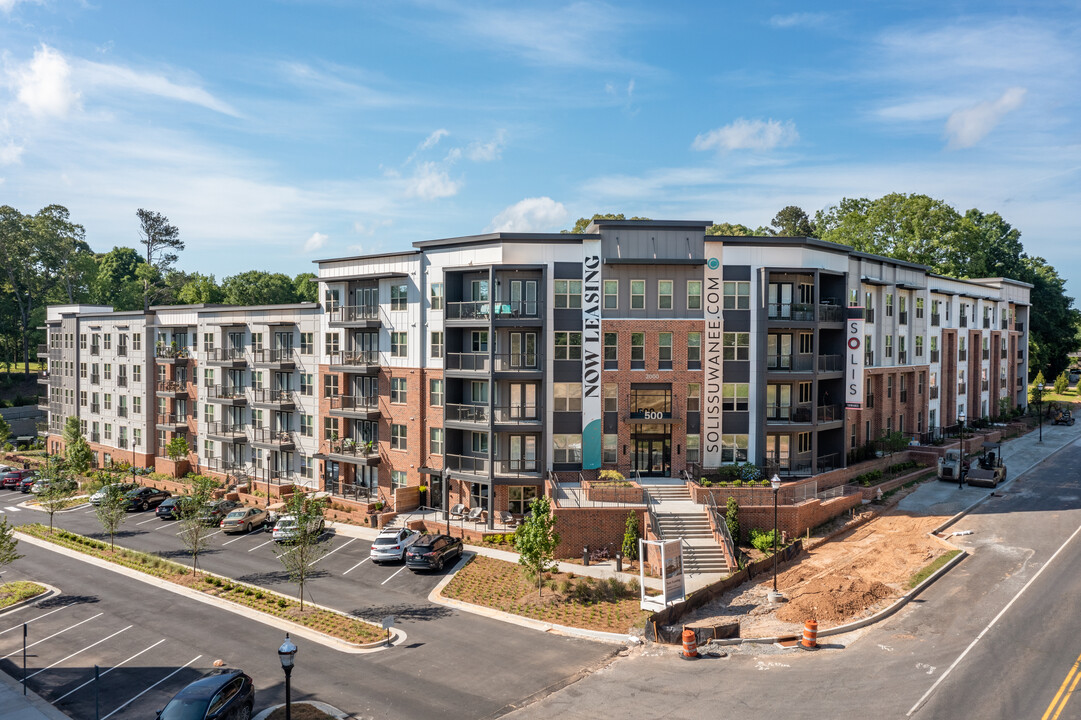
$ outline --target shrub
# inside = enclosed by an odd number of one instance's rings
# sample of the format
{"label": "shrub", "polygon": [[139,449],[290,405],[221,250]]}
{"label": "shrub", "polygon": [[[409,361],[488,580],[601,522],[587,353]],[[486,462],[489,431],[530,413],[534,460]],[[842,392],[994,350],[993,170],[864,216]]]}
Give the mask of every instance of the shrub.
{"label": "shrub", "polygon": [[281,598],[277,600],[277,604],[279,608],[283,609],[287,607],[288,606],[288,602],[285,598]]}
{"label": "shrub", "polygon": [[738,518],[739,506],[734,497],[728,497],[726,504],[725,522],[734,543],[738,543],[740,539],[740,527]]}
{"label": "shrub", "polygon": [[625,522],[625,532],[623,538],[621,547],[622,553],[628,560],[636,560],[638,556],[638,541],[640,532],[638,518],[636,512],[630,512]]}
{"label": "shrub", "polygon": [[608,469],[604,469],[599,472],[599,480],[604,481],[625,481],[625,476],[617,470]]}
{"label": "shrub", "polygon": [[775,530],[765,531],[756,529],[752,529],[750,535],[752,546],[761,551],[766,553],[773,552]]}

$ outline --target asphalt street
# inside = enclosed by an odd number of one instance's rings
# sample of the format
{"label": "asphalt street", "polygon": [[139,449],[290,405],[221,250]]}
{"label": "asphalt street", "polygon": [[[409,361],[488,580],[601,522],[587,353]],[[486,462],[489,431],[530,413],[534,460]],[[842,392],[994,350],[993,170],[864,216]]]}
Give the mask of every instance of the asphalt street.
{"label": "asphalt street", "polygon": [[[358,717],[418,718],[423,717],[474,718],[498,715],[529,697],[572,680],[582,668],[596,665],[612,653],[611,646],[546,634],[434,605],[425,599],[442,574],[415,574],[399,564],[375,566],[368,559],[369,541],[334,537],[330,530],[327,540],[331,551],[320,561],[309,591],[316,602],[375,621],[391,613],[409,638],[405,645],[358,657],[297,640],[305,661],[294,675],[294,689],[338,707]],[[5,580],[23,577],[53,584],[80,600],[64,610],[37,621],[34,636],[40,638],[81,620],[87,621],[60,634],[35,649],[42,654],[31,661],[31,687],[53,701],[86,680],[95,663],[107,668],[165,637],[166,641],[110,675],[110,682],[130,688],[132,696],[168,674],[176,672],[136,702],[112,717],[149,717],[178,688],[207,669],[215,658],[257,674],[258,708],[284,700],[276,651],[285,633],[227,612],[23,543],[19,550],[26,556],[5,572]],[[211,550],[200,557],[201,568],[295,596],[296,586],[288,583],[268,533],[256,532],[248,535],[214,535]],[[177,523],[159,520],[150,513],[130,513],[116,543],[185,562]],[[97,536],[101,527],[88,507],[56,515],[56,526]],[[48,520],[41,512],[13,508],[27,496],[0,493],[0,508],[14,523]],[[85,688],[63,699],[60,708],[76,718],[95,717]],[[8,654],[21,636],[21,629],[0,636],[0,656]],[[12,658],[0,660],[0,670],[22,677]],[[100,639],[101,643],[47,669],[48,665]],[[22,620],[2,615],[0,631]],[[123,692],[116,692],[110,700],[122,701]]]}

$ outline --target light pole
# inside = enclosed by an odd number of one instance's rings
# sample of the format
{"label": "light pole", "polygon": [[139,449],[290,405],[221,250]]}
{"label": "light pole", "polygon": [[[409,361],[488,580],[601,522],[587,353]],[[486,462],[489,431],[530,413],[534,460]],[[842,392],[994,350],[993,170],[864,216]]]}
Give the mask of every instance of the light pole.
{"label": "light pole", "polygon": [[782,597],[777,588],[777,543],[778,521],[778,492],[781,485],[781,481],[778,475],[774,474],[770,481],[774,500],[774,518],[773,541],[773,590],[769,596],[770,603],[779,603]]}
{"label": "light pole", "polygon": [[961,426],[960,431],[960,460],[958,469],[959,489],[963,488],[964,482],[966,456],[964,432],[966,419],[966,414],[963,406],[958,413],[958,420]]}
{"label": "light pole", "polygon": [[1037,402],[1039,409],[1039,443],[1042,443],[1042,426],[1043,414],[1042,407],[1043,401],[1044,383],[1041,382],[1036,384],[1037,396]]}
{"label": "light pole", "polygon": [[285,716],[286,720],[291,720],[291,691],[290,678],[294,663],[295,656],[297,652],[297,647],[290,639],[287,632],[285,640],[278,650],[279,657],[285,676],[286,701],[285,706]]}

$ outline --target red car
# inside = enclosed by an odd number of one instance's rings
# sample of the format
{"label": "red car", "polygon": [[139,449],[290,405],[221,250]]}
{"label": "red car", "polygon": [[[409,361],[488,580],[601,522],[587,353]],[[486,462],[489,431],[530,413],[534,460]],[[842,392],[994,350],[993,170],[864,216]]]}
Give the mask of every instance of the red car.
{"label": "red car", "polygon": [[2,477],[2,486],[6,489],[16,489],[20,481],[23,479],[34,475],[34,471],[28,469],[26,470],[17,470],[6,473]]}

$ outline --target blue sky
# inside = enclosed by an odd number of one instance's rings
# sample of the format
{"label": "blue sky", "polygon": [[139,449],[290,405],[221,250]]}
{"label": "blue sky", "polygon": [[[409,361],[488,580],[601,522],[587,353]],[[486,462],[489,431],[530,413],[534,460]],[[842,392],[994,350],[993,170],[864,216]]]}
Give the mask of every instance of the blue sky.
{"label": "blue sky", "polygon": [[310,259],[401,249],[418,240],[497,230],[556,231],[593,212],[763,225],[789,203],[813,212],[846,196],[876,197],[889,192],[923,192],[965,209],[997,211],[1022,232],[1027,251],[1046,256],[1081,294],[1081,249],[1076,220],[1081,201],[1081,11],[1076,2],[647,3],[375,2],[72,2],[68,0],[0,0],[0,202],[30,213],[49,203],[66,204],[96,250],[137,242],[136,207],[151,208],[169,215],[188,244],[179,267],[224,275],[253,268],[293,273],[311,268]]}

